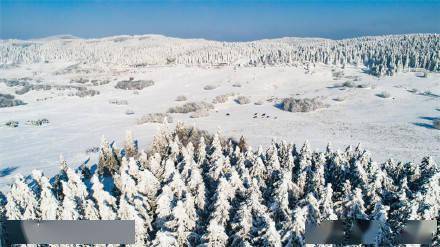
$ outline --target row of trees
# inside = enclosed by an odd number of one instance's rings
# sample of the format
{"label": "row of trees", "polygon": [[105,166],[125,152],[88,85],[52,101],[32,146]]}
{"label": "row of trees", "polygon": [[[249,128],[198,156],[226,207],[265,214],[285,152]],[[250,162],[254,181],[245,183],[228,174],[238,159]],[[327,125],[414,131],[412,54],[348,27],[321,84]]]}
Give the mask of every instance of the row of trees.
{"label": "row of trees", "polygon": [[59,60],[77,61],[95,64],[99,63],[135,66],[153,64],[163,65],[171,63],[190,65],[209,65],[226,64],[233,65],[238,63],[248,66],[271,65],[298,65],[312,63],[319,63],[344,66],[348,64],[362,66],[366,66],[372,74],[380,76],[385,75],[391,75],[399,71],[415,68],[421,68],[436,72],[440,72],[440,34],[412,34],[410,35],[398,35],[366,37],[342,40],[310,39],[298,39],[292,38],[246,42],[223,42],[200,40],[189,40],[169,38],[160,36],[153,36],[147,39],[143,37],[126,37],[123,41],[107,38],[98,40],[66,39],[43,41],[24,41],[8,40],[0,42],[0,64],[28,63]]}
{"label": "row of trees", "polygon": [[[367,152],[358,147],[349,147],[344,151],[333,150],[329,146],[325,152],[313,152],[307,143],[300,147],[284,142],[274,142],[264,151],[260,146],[256,151],[248,146],[243,138],[239,141],[224,138],[178,124],[174,131],[165,126],[157,136],[148,152],[138,150],[137,144],[129,134],[122,148],[103,140],[98,164],[91,167],[83,164],[75,171],[62,161],[60,173],[49,179],[36,170],[27,179],[19,175],[1,201],[2,217],[8,219],[134,219],[136,223],[136,246],[305,246],[304,233],[306,223],[316,224],[325,219],[373,219],[381,222],[381,230],[377,238],[377,245],[395,246],[396,236],[407,219],[434,219],[439,216],[440,204],[440,169],[431,158],[425,158],[419,163],[403,163],[390,160],[382,164],[372,161]],[[440,244],[438,234],[435,238],[436,244]]]}

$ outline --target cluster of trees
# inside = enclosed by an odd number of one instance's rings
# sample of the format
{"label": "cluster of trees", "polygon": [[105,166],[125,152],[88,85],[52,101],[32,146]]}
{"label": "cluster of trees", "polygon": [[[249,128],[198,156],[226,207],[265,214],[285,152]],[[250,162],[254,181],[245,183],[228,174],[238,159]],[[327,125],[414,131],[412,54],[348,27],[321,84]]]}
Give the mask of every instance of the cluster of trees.
{"label": "cluster of trees", "polygon": [[[305,246],[304,233],[306,223],[316,224],[325,219],[368,219],[381,221],[381,230],[377,238],[377,245],[395,246],[396,235],[408,219],[434,219],[439,216],[440,204],[440,169],[431,158],[425,158],[419,163],[403,163],[390,160],[381,164],[372,161],[367,152],[358,147],[349,147],[344,151],[332,150],[329,146],[325,152],[312,151],[307,143],[300,147],[284,142],[274,142],[264,151],[260,146],[256,151],[248,146],[243,138],[238,141],[224,138],[178,124],[172,131],[165,126],[155,138],[152,146],[148,152],[138,150],[138,145],[129,134],[122,148],[117,148],[103,139],[98,164],[91,167],[82,165],[75,171],[62,161],[60,173],[50,179],[37,171],[27,178],[18,176],[2,200],[2,217],[9,219],[106,219],[134,219],[136,223],[136,246]],[[438,234],[435,238],[436,244],[440,244]]]}
{"label": "cluster of trees", "polygon": [[200,40],[190,40],[153,36],[147,39],[143,37],[126,37],[123,41],[107,38],[98,40],[66,39],[43,41],[24,41],[8,40],[0,42],[0,64],[28,63],[59,60],[81,61],[93,64],[100,63],[132,66],[154,64],[163,65],[173,63],[189,65],[211,65],[226,64],[233,65],[239,63],[247,66],[270,65],[284,64],[289,65],[296,65],[322,63],[343,66],[347,64],[365,66],[374,75],[391,75],[399,71],[415,68],[420,68],[436,72],[440,72],[440,34],[411,34],[368,37],[340,40],[314,39],[300,39],[290,38],[249,42],[223,42]]}

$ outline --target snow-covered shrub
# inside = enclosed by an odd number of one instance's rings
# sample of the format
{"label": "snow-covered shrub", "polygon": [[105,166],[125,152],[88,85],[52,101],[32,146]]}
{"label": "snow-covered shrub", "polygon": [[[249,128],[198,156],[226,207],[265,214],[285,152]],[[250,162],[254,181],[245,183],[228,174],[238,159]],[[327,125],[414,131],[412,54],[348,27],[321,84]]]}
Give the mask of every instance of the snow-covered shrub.
{"label": "snow-covered shrub", "polygon": [[246,104],[252,103],[251,102],[251,101],[249,97],[245,96],[238,96],[235,100],[235,102],[241,105]]}
{"label": "snow-covered shrub", "polygon": [[87,89],[85,90],[78,90],[75,94],[75,96],[82,97],[80,98],[84,97],[88,97],[88,96],[92,97],[96,95],[99,95],[100,93],[99,91],[91,89]]}
{"label": "snow-covered shrub", "polygon": [[94,86],[106,85],[107,84],[111,82],[108,80],[104,80],[92,79],[91,81],[90,79],[90,83]]}
{"label": "snow-covered shrub", "polygon": [[21,100],[17,99],[15,99],[15,96],[8,94],[4,94],[0,93],[0,108],[6,107],[10,107],[22,105],[26,104]]}
{"label": "snow-covered shrub", "polygon": [[[419,219],[434,220],[439,217],[440,170],[432,158],[424,158],[418,163],[403,163],[390,160],[380,164],[371,159],[368,152],[359,147],[354,148],[350,146],[344,151],[333,151],[330,146],[323,152],[314,151],[306,142],[302,147],[284,142],[274,142],[267,148],[249,149],[242,141],[236,142],[223,138],[217,133],[213,135],[193,128],[187,128],[179,123],[174,131],[164,127],[153,143],[151,150],[139,151],[135,142],[129,134],[122,149],[104,140],[101,145],[98,171],[84,164],[74,171],[63,160],[59,174],[50,178],[35,170],[27,179],[18,175],[4,197],[0,197],[0,211],[5,220],[33,219],[70,220],[74,219],[89,220],[130,219],[135,221],[137,246],[161,245],[166,246],[280,246],[304,246],[304,232],[306,223],[315,224],[323,220],[354,219],[380,220],[385,231],[376,238],[377,245],[396,246],[395,241],[405,221],[409,219]],[[104,189],[104,180],[114,181],[114,187]],[[99,172],[106,168],[109,172]]]}
{"label": "snow-covered shrub", "polygon": [[207,85],[202,88],[205,90],[212,90],[217,88],[217,86],[213,85]]}
{"label": "snow-covered shrub", "polygon": [[147,87],[153,86],[155,84],[154,81],[150,80],[123,80],[125,81],[120,81],[116,84],[115,88],[119,89],[130,90],[141,90]]}
{"label": "snow-covered shrub", "polygon": [[188,98],[184,95],[180,95],[176,97],[175,101],[186,101],[187,99]]}
{"label": "snow-covered shrub", "polygon": [[291,97],[290,98],[286,98],[282,101],[280,105],[283,110],[293,112],[307,112],[314,111],[321,108],[325,107],[325,104],[318,98],[308,98],[298,99]]}
{"label": "snow-covered shrub", "polygon": [[191,118],[196,118],[205,117],[209,116],[209,112],[204,110],[200,110],[202,111],[197,111],[191,114],[190,117]]}
{"label": "snow-covered shrub", "polygon": [[189,102],[184,104],[180,106],[170,107],[167,112],[170,113],[187,113],[199,111],[208,111],[214,109],[214,107],[212,104],[202,101],[198,102]]}
{"label": "snow-covered shrub", "polygon": [[18,95],[22,95],[32,90],[32,86],[30,85],[25,85],[27,86],[23,86],[21,89],[15,90],[15,93]]}
{"label": "snow-covered shrub", "polygon": [[72,83],[85,84],[89,82],[89,79],[82,78],[79,78],[75,79],[71,79],[70,83]]}
{"label": "snow-covered shrub", "polygon": [[109,102],[110,104],[121,105],[128,105],[128,101],[127,100],[117,99],[110,99]]}
{"label": "snow-covered shrub", "polygon": [[29,78],[23,78],[19,79],[0,79],[1,82],[5,83],[5,85],[9,87],[22,86],[28,86],[30,83],[27,81],[31,79]]}
{"label": "snow-covered shrub", "polygon": [[18,121],[10,120],[11,121],[7,121],[5,124],[5,126],[15,128],[19,126],[19,122]]}
{"label": "snow-covered shrub", "polygon": [[389,92],[383,91],[375,95],[381,98],[390,98],[391,96],[391,94]]}
{"label": "snow-covered shrub", "polygon": [[230,99],[229,98],[235,95],[235,93],[226,93],[228,94],[219,95],[215,97],[214,98],[212,101],[213,104],[225,103],[226,102]]}
{"label": "snow-covered shrub", "polygon": [[49,120],[45,118],[41,119],[33,120],[30,120],[26,121],[26,125],[39,126],[40,126],[44,125],[49,124]]}
{"label": "snow-covered shrub", "polygon": [[435,129],[439,129],[440,131],[440,119],[434,119],[433,122],[433,126]]}
{"label": "snow-covered shrub", "polygon": [[168,114],[164,113],[150,113],[144,115],[139,119],[137,121],[138,124],[151,123],[162,123],[166,120],[167,122],[172,123],[173,121],[172,117]]}

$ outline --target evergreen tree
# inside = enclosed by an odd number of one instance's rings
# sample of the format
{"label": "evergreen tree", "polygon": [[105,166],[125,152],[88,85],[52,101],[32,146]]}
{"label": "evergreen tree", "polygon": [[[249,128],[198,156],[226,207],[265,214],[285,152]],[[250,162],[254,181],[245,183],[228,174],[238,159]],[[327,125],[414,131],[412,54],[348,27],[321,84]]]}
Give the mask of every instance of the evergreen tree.
{"label": "evergreen tree", "polygon": [[106,191],[105,192],[103,184],[99,181],[98,175],[97,177],[96,174],[92,177],[91,183],[92,181],[92,196],[97,206],[100,215],[100,219],[103,220],[111,220],[116,218],[116,199],[110,194]]}
{"label": "evergreen tree", "polygon": [[7,192],[6,197],[7,202],[5,206],[6,212],[5,216],[9,219],[13,219],[15,220],[22,219],[36,219],[37,201],[33,193],[25,182],[24,177],[20,175],[16,175],[14,183],[11,186],[10,190]]}
{"label": "evergreen tree", "polygon": [[191,246],[191,242],[189,238],[192,232],[195,227],[195,222],[188,214],[184,204],[180,199],[176,204],[172,211],[171,218],[170,220],[166,222],[166,225],[169,230],[176,239],[179,246]]}

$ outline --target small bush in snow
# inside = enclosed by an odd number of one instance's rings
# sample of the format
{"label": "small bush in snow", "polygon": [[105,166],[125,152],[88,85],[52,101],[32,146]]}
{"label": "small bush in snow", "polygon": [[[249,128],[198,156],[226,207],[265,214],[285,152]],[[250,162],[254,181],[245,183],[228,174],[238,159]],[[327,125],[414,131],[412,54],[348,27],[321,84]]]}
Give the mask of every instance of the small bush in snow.
{"label": "small bush in snow", "polygon": [[212,90],[217,88],[217,86],[213,85],[206,85],[206,87],[205,85],[203,89],[206,90]]}
{"label": "small bush in snow", "polygon": [[326,106],[317,98],[311,98],[297,99],[290,97],[291,98],[286,98],[282,101],[281,106],[282,109],[286,111],[295,112],[308,112],[313,111]]}
{"label": "small bush in snow", "polygon": [[434,120],[433,121],[433,126],[435,129],[439,129],[440,131],[440,119],[436,119]]}
{"label": "small bush in snow", "polygon": [[178,95],[180,96],[177,96],[175,101],[186,101],[187,99],[187,97],[183,95]]}
{"label": "small bush in snow", "polygon": [[45,118],[42,119],[33,120],[29,120],[25,122],[27,123],[25,124],[35,126],[40,126],[44,125],[49,124],[49,120]]}
{"label": "small bush in snow", "polygon": [[141,90],[147,87],[153,86],[154,85],[154,81],[150,80],[128,80],[123,81],[119,81],[116,85],[115,88],[119,89],[130,90]]}
{"label": "small bush in snow", "polygon": [[381,92],[375,95],[382,98],[387,98],[391,97],[390,93],[389,93],[385,91]]}
{"label": "small bush in snow", "polygon": [[345,100],[345,98],[341,97],[337,97],[333,99],[334,101],[341,102]]}
{"label": "small bush in snow", "polygon": [[28,85],[24,86],[20,89],[19,89],[14,92],[18,95],[22,95],[32,90],[32,86]]}
{"label": "small bush in snow", "polygon": [[162,123],[166,120],[168,123],[172,123],[173,121],[172,117],[165,113],[152,113],[144,115],[137,121],[138,124],[151,123]]}
{"label": "small bush in snow", "polygon": [[111,82],[108,80],[98,80],[94,79],[96,80],[91,80],[92,85],[94,86],[105,85]]}
{"label": "small bush in snow", "polygon": [[239,83],[235,83],[231,85],[234,87],[241,87],[243,86]]}
{"label": "small bush in snow", "polygon": [[214,104],[224,103],[228,101],[230,97],[236,95],[233,93],[229,93],[227,94],[219,95],[215,97],[212,101],[213,105]]}
{"label": "small bush in snow", "polygon": [[209,112],[204,110],[200,110],[202,111],[197,111],[191,114],[190,117],[191,118],[196,118],[205,117],[209,116]]}
{"label": "small bush in snow", "polygon": [[251,102],[249,98],[245,96],[240,96],[235,99],[235,100],[238,104],[242,105],[245,104],[249,104]]}
{"label": "small bush in snow", "polygon": [[15,99],[15,96],[8,94],[1,94],[0,92],[0,108],[7,107],[11,107],[15,106],[24,105],[25,103],[21,100]]}
{"label": "small bush in snow", "polygon": [[214,109],[214,107],[212,104],[202,101],[200,102],[188,102],[181,106],[177,106],[169,108],[167,112],[170,113],[187,113],[199,111],[205,110],[203,111],[208,111],[212,109]]}
{"label": "small bush in snow", "polygon": [[81,98],[89,96],[94,97],[92,96],[99,95],[100,93],[100,92],[96,90],[91,89],[88,89],[84,90],[80,90],[75,93],[75,96],[77,96]]}
{"label": "small bush in snow", "polygon": [[5,126],[15,128],[19,126],[19,122],[18,121],[14,121],[12,120],[10,121],[9,121],[5,123]]}
{"label": "small bush in snow", "polygon": [[71,83],[75,83],[84,84],[89,82],[89,79],[79,78],[77,79],[73,79],[69,82]]}

